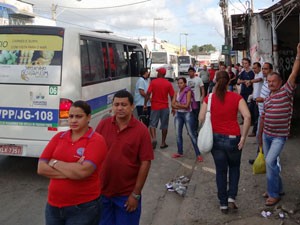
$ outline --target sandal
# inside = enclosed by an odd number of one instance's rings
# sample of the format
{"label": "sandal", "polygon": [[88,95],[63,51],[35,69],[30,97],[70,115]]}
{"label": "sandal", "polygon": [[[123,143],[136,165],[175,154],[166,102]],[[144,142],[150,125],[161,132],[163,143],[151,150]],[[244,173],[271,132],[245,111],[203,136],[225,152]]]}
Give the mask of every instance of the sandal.
{"label": "sandal", "polygon": [[[266,198],[270,197],[269,196],[267,192],[264,192],[262,195],[262,197]],[[285,194],[285,192],[281,192],[280,191],[279,196],[284,196]]]}
{"label": "sandal", "polygon": [[161,146],[160,145],[160,149],[164,149],[168,147],[168,145],[166,144]]}
{"label": "sandal", "polygon": [[155,149],[157,144],[157,142],[158,141],[154,140],[152,142],[152,148]]}
{"label": "sandal", "polygon": [[184,156],[181,154],[176,153],[172,155],[172,158],[179,158]]}
{"label": "sandal", "polygon": [[266,206],[273,206],[278,203],[281,199],[279,198],[274,198],[271,197],[267,198],[267,199],[265,203]]}

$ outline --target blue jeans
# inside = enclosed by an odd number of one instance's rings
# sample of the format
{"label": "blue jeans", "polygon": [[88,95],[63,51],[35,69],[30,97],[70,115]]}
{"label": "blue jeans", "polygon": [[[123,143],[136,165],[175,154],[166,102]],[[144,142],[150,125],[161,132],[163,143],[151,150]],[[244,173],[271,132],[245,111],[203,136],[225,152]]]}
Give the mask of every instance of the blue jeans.
{"label": "blue jeans", "polygon": [[266,166],[267,186],[267,191],[269,196],[274,198],[278,198],[279,197],[279,193],[283,192],[282,180],[281,179],[280,174],[281,168],[279,160],[279,156],[282,150],[287,139],[287,137],[278,137],[270,136],[264,133],[263,134],[263,149],[266,162]]}
{"label": "blue jeans", "polygon": [[[232,136],[217,134],[213,134],[213,147],[211,152],[215,163],[216,169],[216,180],[218,192],[218,197],[221,206],[228,206],[228,198],[235,199],[237,195],[238,191],[238,187],[240,175],[240,169],[241,155],[242,151],[238,149],[238,144],[240,140],[240,136]],[[227,190],[227,174],[229,170],[229,187]]]}
{"label": "blue jeans", "polygon": [[45,212],[46,225],[98,225],[101,215],[101,201],[99,197],[98,199],[85,203],[73,206],[69,206],[60,208],[52,206],[47,203],[46,207]]}
{"label": "blue jeans", "polygon": [[197,101],[198,108],[196,109],[192,109],[192,112],[194,116],[194,121],[195,119],[193,126],[194,127],[193,130],[194,128],[197,136],[198,133],[199,125],[199,121],[198,119],[200,111],[200,107],[201,107],[200,101]]}
{"label": "blue jeans", "polygon": [[185,125],[189,136],[192,142],[192,143],[196,156],[200,155],[200,153],[199,149],[197,145],[197,135],[194,127],[195,121],[194,116],[192,112],[176,112],[176,114],[174,120],[175,129],[176,137],[178,152],[179,154],[183,154],[183,140],[182,136],[183,126]]}
{"label": "blue jeans", "polygon": [[102,202],[103,208],[101,220],[99,224],[100,225],[139,225],[139,223],[141,212],[141,198],[139,201],[138,206],[136,210],[132,212],[128,212],[126,211],[126,207],[124,206],[128,198],[128,196],[107,197],[103,196],[102,197]]}

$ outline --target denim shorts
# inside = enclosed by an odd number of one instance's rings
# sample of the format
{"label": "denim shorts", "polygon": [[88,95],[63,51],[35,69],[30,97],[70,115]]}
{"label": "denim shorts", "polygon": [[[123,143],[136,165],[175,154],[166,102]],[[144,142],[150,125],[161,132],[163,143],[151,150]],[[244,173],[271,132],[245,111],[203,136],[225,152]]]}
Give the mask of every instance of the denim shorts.
{"label": "denim shorts", "polygon": [[149,127],[157,128],[158,124],[159,120],[161,124],[160,126],[160,129],[168,129],[169,120],[169,116],[170,112],[169,108],[165,108],[167,109],[155,110],[151,110],[150,120],[150,124]]}

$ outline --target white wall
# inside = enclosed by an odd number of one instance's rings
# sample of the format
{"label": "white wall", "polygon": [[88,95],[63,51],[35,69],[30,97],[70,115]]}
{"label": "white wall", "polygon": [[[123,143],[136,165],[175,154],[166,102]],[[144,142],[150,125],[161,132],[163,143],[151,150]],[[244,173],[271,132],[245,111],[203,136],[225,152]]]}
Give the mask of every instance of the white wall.
{"label": "white wall", "polygon": [[250,31],[249,44],[250,53],[251,61],[252,63],[257,61],[262,63],[265,62],[269,62],[273,64],[272,51],[272,43],[271,30],[271,26],[268,22],[264,21],[260,14],[256,14],[252,19]]}

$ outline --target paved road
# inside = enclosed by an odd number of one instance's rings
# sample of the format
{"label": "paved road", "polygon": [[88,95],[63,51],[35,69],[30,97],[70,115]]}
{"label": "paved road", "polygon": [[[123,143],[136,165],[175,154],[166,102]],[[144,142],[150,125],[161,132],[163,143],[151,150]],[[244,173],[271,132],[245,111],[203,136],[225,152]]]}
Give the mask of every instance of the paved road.
{"label": "paved road", "polygon": [[[282,155],[283,177],[286,193],[278,208],[274,207],[268,208],[264,207],[264,200],[260,195],[265,189],[265,175],[252,175],[251,167],[247,161],[255,155],[255,138],[249,138],[243,152],[241,171],[240,190],[237,201],[239,208],[238,212],[224,216],[220,213],[216,196],[215,176],[213,161],[211,155],[206,155],[204,163],[196,163],[194,152],[186,133],[184,133],[184,147],[185,158],[172,159],[170,155],[176,151],[176,146],[173,123],[173,118],[171,116],[169,134],[167,139],[168,149],[155,149],[155,159],[152,164],[151,170],[143,192],[143,211],[140,225],[165,225],[228,224],[232,225],[249,224],[282,224],[300,224],[300,166],[299,162],[300,156],[299,146],[300,142],[299,135],[293,136],[288,142]],[[48,179],[41,177],[36,174],[37,159],[0,156],[0,225],[44,225],[44,206],[46,202]],[[187,194],[184,198],[173,192],[168,192],[164,186],[168,182],[179,175],[185,175],[191,178]],[[282,206],[289,211],[294,210],[294,213],[287,213],[284,221],[279,220],[278,215]],[[268,219],[263,218],[260,214],[262,210],[268,210],[272,212],[272,216]]]}
{"label": "paved road", "polygon": [[37,159],[0,156],[0,197],[1,195],[0,204],[0,225],[28,225],[30,224],[35,225],[43,224],[44,208],[47,192],[47,188],[48,180],[37,175],[36,172]]}

